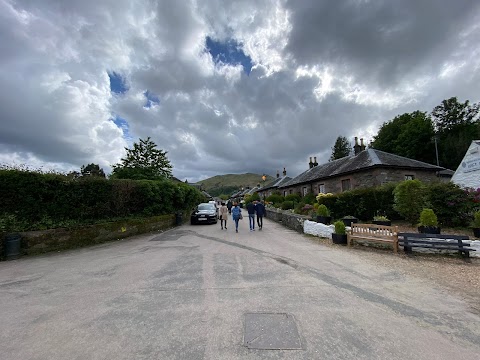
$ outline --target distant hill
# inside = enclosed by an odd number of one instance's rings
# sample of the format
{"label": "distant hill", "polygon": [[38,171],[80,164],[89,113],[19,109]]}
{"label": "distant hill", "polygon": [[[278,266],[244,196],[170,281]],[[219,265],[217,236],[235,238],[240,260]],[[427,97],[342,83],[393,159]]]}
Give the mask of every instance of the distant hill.
{"label": "distant hill", "polygon": [[[234,174],[218,175],[198,182],[197,184],[200,185],[201,184],[203,189],[211,195],[216,196],[223,194],[229,195],[243,187],[243,188],[250,187],[250,188],[255,187],[258,183],[262,183],[262,175],[250,173],[244,174]],[[266,183],[274,179],[273,177],[266,175]]]}

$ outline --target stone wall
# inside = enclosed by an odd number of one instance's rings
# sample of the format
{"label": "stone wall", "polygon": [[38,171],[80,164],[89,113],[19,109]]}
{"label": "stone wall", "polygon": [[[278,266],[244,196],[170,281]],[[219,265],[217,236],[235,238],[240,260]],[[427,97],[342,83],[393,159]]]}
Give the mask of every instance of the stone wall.
{"label": "stone wall", "polygon": [[[176,215],[162,215],[154,217],[138,219],[132,219],[88,226],[71,229],[61,228],[37,231],[24,232],[20,233],[22,237],[21,249],[22,255],[29,255],[69,249],[97,244],[113,240],[117,240],[131,236],[160,230],[164,230],[175,226],[176,219]],[[1,240],[5,236],[0,236]],[[185,213],[183,218],[185,221]],[[3,256],[3,248],[1,253]]]}
{"label": "stone wall", "polygon": [[267,212],[266,218],[280,223],[289,228],[301,233],[303,233],[303,225],[304,221],[308,220],[310,217],[306,216],[295,214],[287,210],[283,210],[272,208],[266,208],[266,214]]}

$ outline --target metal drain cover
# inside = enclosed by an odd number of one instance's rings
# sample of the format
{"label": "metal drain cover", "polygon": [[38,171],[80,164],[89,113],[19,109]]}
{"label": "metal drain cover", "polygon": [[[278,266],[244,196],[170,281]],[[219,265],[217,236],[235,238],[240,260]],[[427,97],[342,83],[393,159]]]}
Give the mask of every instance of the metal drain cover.
{"label": "metal drain cover", "polygon": [[251,349],[274,350],[287,350],[302,349],[300,338],[293,315],[285,313],[247,313],[245,316],[244,345]]}

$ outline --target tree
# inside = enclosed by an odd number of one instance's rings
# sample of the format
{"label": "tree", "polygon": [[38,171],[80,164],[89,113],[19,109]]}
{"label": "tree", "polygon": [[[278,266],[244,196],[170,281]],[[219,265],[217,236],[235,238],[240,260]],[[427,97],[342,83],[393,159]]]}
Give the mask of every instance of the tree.
{"label": "tree", "polygon": [[332,148],[332,154],[329,160],[330,161],[331,161],[342,158],[348,156],[352,153],[352,149],[346,137],[340,136],[338,136],[334,145]]}
{"label": "tree", "polygon": [[479,113],[480,107],[480,103],[469,105],[469,100],[466,100],[465,103],[458,102],[457,97],[453,97],[447,100],[443,100],[441,105],[436,106],[433,110],[431,114],[434,121],[437,132],[441,133],[445,133],[449,131],[454,130],[460,126],[474,123]]}
{"label": "tree", "polygon": [[81,168],[81,173],[83,177],[91,176],[94,177],[101,177],[105,178],[105,174],[103,169],[102,169],[96,164],[92,163],[85,166],[84,164]]}
{"label": "tree", "polygon": [[382,125],[372,144],[373,148],[390,153],[429,163],[435,163],[435,149],[433,140],[435,135],[432,121],[426,112],[415,111],[413,112],[400,115]]}
{"label": "tree", "polygon": [[480,123],[479,119],[480,103],[470,105],[468,100],[463,103],[458,102],[457,97],[453,97],[447,100],[443,100],[441,105],[436,106],[431,113],[437,131],[440,166],[455,170],[462,160],[472,140],[480,138]]}
{"label": "tree", "polygon": [[157,145],[148,136],[147,140],[139,139],[139,143],[133,143],[133,149],[124,148],[127,153],[125,157],[121,159],[121,163],[113,165],[112,177],[117,179],[150,180],[154,180],[164,178],[170,178],[172,175],[171,171],[172,167],[167,157],[167,152],[162,150],[156,149]]}

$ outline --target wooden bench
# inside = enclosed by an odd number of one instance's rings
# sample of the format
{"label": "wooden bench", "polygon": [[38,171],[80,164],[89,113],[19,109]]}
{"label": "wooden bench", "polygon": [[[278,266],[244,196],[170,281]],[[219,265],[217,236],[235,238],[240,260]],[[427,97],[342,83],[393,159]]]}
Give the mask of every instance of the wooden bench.
{"label": "wooden bench", "polygon": [[[469,237],[465,235],[432,234],[414,233],[398,233],[399,240],[399,244],[404,247],[404,252],[411,255],[413,247],[422,248],[442,250],[451,250],[458,251],[461,256],[468,258],[471,251],[476,251],[475,249],[471,249],[469,244],[464,242],[464,240],[469,240]],[[456,240],[456,242],[447,242],[446,240]]]}
{"label": "wooden bench", "polygon": [[389,226],[373,224],[362,224],[352,223],[350,232],[347,235],[347,242],[348,246],[351,246],[354,240],[363,240],[377,242],[392,243],[394,251],[396,254],[398,251],[398,226]]}

